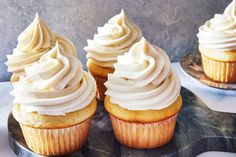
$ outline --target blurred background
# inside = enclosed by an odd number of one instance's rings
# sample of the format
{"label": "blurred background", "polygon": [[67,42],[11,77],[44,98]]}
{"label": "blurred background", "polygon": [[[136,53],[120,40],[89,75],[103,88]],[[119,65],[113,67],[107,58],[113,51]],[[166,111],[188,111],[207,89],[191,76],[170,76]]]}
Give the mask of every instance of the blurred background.
{"label": "blurred background", "polygon": [[142,30],[144,37],[153,44],[154,44],[164,49],[168,54],[172,62],[180,60],[183,55],[189,52],[197,51],[197,39],[196,35],[198,31],[198,27],[217,13],[222,13],[224,9],[232,0],[39,0],[0,0],[0,81],[8,81],[11,74],[7,72],[7,68],[4,63],[6,60],[6,54],[11,54],[13,49],[17,43],[17,36],[32,22],[36,12],[38,13],[54,32],[67,36],[74,43],[77,49],[80,60],[83,62],[85,70],[86,57],[83,48],[87,44],[86,40],[93,38],[94,33],[97,33],[97,27],[102,26],[113,16],[121,12],[122,7],[129,18],[135,22]]}

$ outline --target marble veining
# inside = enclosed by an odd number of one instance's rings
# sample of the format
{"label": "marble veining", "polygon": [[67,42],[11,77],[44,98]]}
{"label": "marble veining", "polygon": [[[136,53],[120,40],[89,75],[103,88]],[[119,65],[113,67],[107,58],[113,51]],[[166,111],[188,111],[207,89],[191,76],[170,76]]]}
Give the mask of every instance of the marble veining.
{"label": "marble veining", "polygon": [[221,89],[234,90],[236,90],[236,84],[234,83],[223,83],[215,81],[214,81],[206,76],[203,70],[201,58],[200,53],[196,53],[192,52],[193,53],[189,53],[182,58],[180,62],[180,64],[182,68],[184,71],[185,72],[193,78],[202,83],[209,86]]}
{"label": "marble veining", "polygon": [[[118,143],[115,138],[112,129],[111,123],[101,101],[99,101],[99,106],[92,122],[89,138],[84,147],[80,151],[66,156],[73,157],[112,157],[156,157],[158,156],[173,157],[177,156],[182,157],[188,157],[195,156],[203,152],[215,150],[220,151],[236,152],[236,114],[216,112],[209,109],[200,99],[187,89],[182,88],[181,93],[183,100],[183,106],[178,116],[176,128],[173,139],[166,145],[160,148],[148,150],[140,150],[129,148]],[[10,115],[8,123],[10,145],[19,157],[28,157],[39,156],[29,151],[26,145],[19,127],[14,119]]]}

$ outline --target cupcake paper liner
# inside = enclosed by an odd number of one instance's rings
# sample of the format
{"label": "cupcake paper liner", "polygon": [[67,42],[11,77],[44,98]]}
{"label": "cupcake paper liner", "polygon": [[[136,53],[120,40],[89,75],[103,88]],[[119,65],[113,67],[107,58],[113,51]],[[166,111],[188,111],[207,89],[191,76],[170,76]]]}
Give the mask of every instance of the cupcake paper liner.
{"label": "cupcake paper liner", "polygon": [[150,123],[144,123],[132,122],[121,120],[110,114],[111,119],[114,133],[117,140],[121,143],[125,145],[133,148],[144,149],[149,149],[158,147],[162,146],[166,144],[172,139],[176,123],[176,121],[178,113],[175,114],[175,115],[171,117],[161,121]]}
{"label": "cupcake paper liner", "polygon": [[96,76],[95,74],[91,73],[95,80],[96,80],[97,88],[96,93],[96,97],[100,100],[104,101],[105,95],[106,90],[107,90],[104,84],[107,80],[107,78],[103,77]]}
{"label": "cupcake paper liner", "polygon": [[71,153],[76,151],[82,147],[86,141],[88,136],[91,118],[79,124],[72,126],[64,128],[48,129],[42,129],[29,127],[22,124],[20,124],[24,137],[29,148],[35,153],[48,156],[63,155]]}
{"label": "cupcake paper liner", "polygon": [[204,72],[206,75],[206,76],[215,81],[226,83],[235,83],[236,81],[236,62],[226,62],[213,60],[203,55],[201,55],[203,68]]}

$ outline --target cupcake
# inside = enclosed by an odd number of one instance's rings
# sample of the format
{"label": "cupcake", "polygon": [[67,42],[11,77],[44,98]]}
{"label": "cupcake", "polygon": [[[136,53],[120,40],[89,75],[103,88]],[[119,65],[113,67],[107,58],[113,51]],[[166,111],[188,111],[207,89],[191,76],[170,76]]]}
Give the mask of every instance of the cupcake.
{"label": "cupcake", "polygon": [[105,100],[105,107],[111,118],[113,129],[116,139],[121,143],[132,148],[145,149],[149,149],[159,147],[168,143],[171,139],[173,135],[176,123],[177,116],[182,106],[182,99],[180,93],[181,85],[178,77],[170,65],[170,61],[166,53],[158,47],[152,45],[142,38],[141,41],[133,45],[128,52],[117,57],[117,61],[114,65],[115,70],[112,74],[108,74],[108,80],[105,84],[106,88],[107,88]]}
{"label": "cupcake", "polygon": [[61,44],[56,44],[51,50],[41,56],[38,62],[31,65],[25,68],[25,76],[20,76],[19,81],[13,83],[13,91],[10,92],[14,96],[12,113],[15,119],[19,122],[26,142],[29,148],[34,152],[43,155],[51,156],[67,154],[76,151],[81,148],[86,141],[88,136],[91,119],[96,109],[97,105],[95,97],[96,89],[96,82],[90,74],[82,70],[81,62],[74,55],[68,55],[60,45]]}
{"label": "cupcake", "polygon": [[128,18],[122,9],[121,13],[113,17],[102,27],[98,27],[98,34],[94,34],[93,40],[88,40],[88,46],[84,47],[84,49],[87,53],[87,66],[89,71],[94,77],[96,81],[97,85],[97,96],[100,100],[104,100],[105,95],[104,94],[106,90],[104,84],[107,80],[108,73],[112,73],[114,70],[113,64],[116,63],[116,59],[118,55],[121,55],[128,51],[132,45],[141,39],[142,34],[139,28],[132,22]]}
{"label": "cupcake", "polygon": [[199,27],[199,32],[197,35],[199,43],[199,50],[201,55],[203,68],[205,75],[214,81],[226,83],[236,83],[236,11],[235,13],[236,7],[236,1],[233,0],[226,8],[223,14],[217,14],[203,25]]}
{"label": "cupcake", "polygon": [[48,26],[44,23],[37,13],[32,23],[19,35],[18,39],[18,43],[16,47],[13,51],[13,55],[7,55],[8,61],[7,60],[6,64],[8,67],[8,71],[13,73],[11,77],[11,82],[14,82],[19,80],[19,76],[23,76],[24,74],[24,68],[38,61],[41,56],[55,46],[56,41],[58,41],[65,50],[68,53],[72,54],[76,57],[76,49],[72,42],[68,39],[65,37],[60,35],[54,34]]}

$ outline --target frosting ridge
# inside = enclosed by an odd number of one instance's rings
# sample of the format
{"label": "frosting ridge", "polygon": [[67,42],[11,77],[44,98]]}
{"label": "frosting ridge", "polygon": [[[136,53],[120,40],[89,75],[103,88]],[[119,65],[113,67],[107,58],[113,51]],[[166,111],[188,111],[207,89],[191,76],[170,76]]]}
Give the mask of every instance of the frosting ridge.
{"label": "frosting ridge", "polygon": [[32,64],[37,61],[38,61],[41,56],[55,46],[56,41],[58,41],[60,45],[64,48],[68,55],[72,55],[76,56],[76,49],[72,42],[70,40],[63,36],[53,33],[46,23],[44,23],[37,13],[32,23],[19,35],[17,40],[18,42],[16,48],[13,49],[13,54],[9,55],[7,55],[8,60],[6,63],[9,72],[17,73],[20,75],[24,75],[24,68],[31,65]]}
{"label": "frosting ridge", "polygon": [[226,8],[223,14],[215,14],[215,15],[212,19],[208,20],[205,24],[199,27],[199,32],[197,35],[199,43],[199,46],[202,47],[210,49],[216,49],[220,51],[226,51],[235,50],[236,48],[236,43],[235,45],[236,39],[236,1],[234,0],[226,7]]}
{"label": "frosting ridge", "polygon": [[25,68],[25,76],[21,76],[19,82],[13,82],[13,90],[11,93],[14,97],[13,104],[20,104],[22,112],[37,112],[38,114],[53,115],[64,115],[67,113],[84,108],[94,99],[95,95],[96,85],[95,81],[89,73],[83,71],[81,62],[74,56],[72,55],[65,56],[66,53],[61,45],[57,42],[55,46],[51,50],[44,54],[42,56],[39,61],[35,63],[30,66]]}
{"label": "frosting ridge", "polygon": [[116,61],[116,57],[128,51],[131,46],[135,43],[140,40],[142,35],[141,31],[138,26],[137,26],[132,22],[130,21],[126,15],[123,10],[122,10],[120,14],[116,15],[109,20],[103,27],[98,27],[98,33],[94,35],[93,40],[87,40],[88,44],[88,46],[84,47],[84,49],[87,53],[87,58],[89,59],[93,59],[98,66],[105,67],[109,67],[113,68],[113,65]]}
{"label": "frosting ridge", "polygon": [[41,18],[40,18],[37,13],[33,21],[18,37],[18,43],[16,47],[13,51],[13,54],[7,56],[8,60],[9,61],[5,63],[8,65],[8,71],[13,72],[17,72],[21,71],[21,73],[26,66],[31,64],[36,61],[40,58],[42,54],[49,50],[51,47],[52,49],[52,44],[56,39],[54,34],[47,25],[43,22]]}
{"label": "frosting ridge", "polygon": [[169,59],[166,53],[161,49],[159,47],[153,46],[149,43],[143,38],[139,42],[133,45],[128,52],[123,55],[118,56],[117,63],[114,64],[115,70],[113,74],[108,74],[108,81],[104,84],[107,88],[106,95],[110,97],[111,102],[129,110],[158,110],[167,107],[173,103],[179,96],[181,87],[179,78],[171,67]]}

